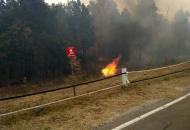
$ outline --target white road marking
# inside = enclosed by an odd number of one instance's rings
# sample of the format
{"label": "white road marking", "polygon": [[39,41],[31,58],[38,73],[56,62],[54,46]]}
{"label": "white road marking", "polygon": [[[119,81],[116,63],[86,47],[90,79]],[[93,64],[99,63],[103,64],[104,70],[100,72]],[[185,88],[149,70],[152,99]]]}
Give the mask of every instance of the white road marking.
{"label": "white road marking", "polygon": [[111,130],[121,130],[135,123],[139,122],[139,121],[148,117],[154,114],[167,108],[177,103],[178,103],[183,100],[189,97],[190,95],[190,93],[186,95],[175,100],[171,102],[156,109],[147,113],[136,118],[130,121],[120,125],[120,126],[117,127]]}

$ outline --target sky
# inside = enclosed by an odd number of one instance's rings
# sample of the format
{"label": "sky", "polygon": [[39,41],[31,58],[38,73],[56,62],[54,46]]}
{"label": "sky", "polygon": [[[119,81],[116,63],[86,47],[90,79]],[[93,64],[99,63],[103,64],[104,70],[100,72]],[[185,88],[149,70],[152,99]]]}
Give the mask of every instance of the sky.
{"label": "sky", "polygon": [[177,11],[182,9],[183,10],[190,11],[190,0],[156,0],[157,3],[160,11],[162,14],[166,16],[168,11],[168,17],[172,18],[172,16],[173,18],[176,12]]}
{"label": "sky", "polygon": [[[174,16],[176,12],[176,11],[181,9],[190,11],[190,0],[155,0],[158,6],[159,10],[160,13],[164,15],[170,19],[172,19]],[[69,0],[45,0],[46,2],[51,3],[57,3],[61,2],[64,3],[68,1]],[[87,4],[89,0],[80,0],[83,2]],[[119,1],[122,3],[122,1],[124,0],[116,0],[116,2]],[[122,8],[122,4],[120,5]]]}
{"label": "sky", "polygon": [[[61,3],[65,3],[69,0],[45,0],[46,2],[51,3],[58,3],[63,2]],[[81,0],[82,2],[86,2],[86,3],[90,0]]]}

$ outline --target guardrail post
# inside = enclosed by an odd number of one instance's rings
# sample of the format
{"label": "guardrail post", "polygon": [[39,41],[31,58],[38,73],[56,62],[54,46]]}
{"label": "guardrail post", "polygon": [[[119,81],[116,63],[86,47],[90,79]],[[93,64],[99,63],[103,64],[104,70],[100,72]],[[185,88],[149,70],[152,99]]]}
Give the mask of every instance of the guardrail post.
{"label": "guardrail post", "polygon": [[122,68],[122,81],[123,85],[127,87],[130,82],[129,82],[127,69],[126,68]]}
{"label": "guardrail post", "polygon": [[73,88],[74,94],[75,97],[76,95],[76,86],[74,86]]}

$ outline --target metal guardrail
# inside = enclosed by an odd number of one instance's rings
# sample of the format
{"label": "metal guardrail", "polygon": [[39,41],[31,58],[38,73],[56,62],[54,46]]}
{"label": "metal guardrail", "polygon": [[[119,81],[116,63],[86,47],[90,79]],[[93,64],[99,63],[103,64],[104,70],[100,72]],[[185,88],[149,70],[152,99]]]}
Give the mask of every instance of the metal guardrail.
{"label": "metal guardrail", "polygon": [[[115,86],[111,86],[113,87],[106,88],[99,90],[83,94],[76,96],[75,94],[73,97],[57,100],[53,102],[48,103],[35,106],[21,109],[19,110],[9,112],[1,114],[0,113],[0,118],[3,117],[4,117],[26,111],[33,110],[46,107],[47,106],[48,106],[58,103],[70,100],[75,99],[86,96],[97,93],[104,91],[110,90],[121,86],[123,85],[117,85]],[[63,89],[74,88],[74,92],[75,91],[75,87],[96,82],[112,78],[117,77],[121,75],[128,74],[126,73],[122,73],[111,77],[104,78],[92,81],[90,81],[88,82],[75,85],[62,88],[60,88],[52,90],[46,91],[35,93],[28,94],[19,96],[11,97],[4,98],[0,99],[0,101],[5,101],[13,99],[17,99],[19,98],[31,96],[35,95],[40,94],[51,92],[61,90]],[[135,83],[144,81],[158,78],[174,74],[182,72],[188,70],[190,70],[190,68],[188,68],[181,70],[166,74],[153,77],[139,80],[129,82],[131,83]]]}
{"label": "metal guardrail", "polygon": [[47,103],[35,106],[25,108],[9,112],[0,114],[0,118],[3,117],[4,117],[15,114],[31,110],[39,109],[49,106],[63,102],[79,98],[86,96],[90,96],[90,95],[105,91],[106,91],[120,87],[122,85],[117,85],[115,86],[114,86],[107,88],[91,92],[83,94],[76,96],[71,97],[62,99]]}
{"label": "metal guardrail", "polygon": [[183,62],[176,64],[162,67],[150,69],[138,71],[133,71],[129,72],[129,74],[132,73],[137,73],[146,72],[155,71],[163,69],[171,68],[174,67],[185,64],[190,63],[190,59],[189,61]]}
{"label": "metal guardrail", "polygon": [[82,83],[74,85],[66,86],[67,87],[62,87],[54,89],[42,91],[33,93],[26,94],[22,95],[14,96],[10,97],[0,98],[0,101],[12,100],[15,99],[27,97],[32,96],[43,94],[57,91],[61,90],[70,89],[68,88],[73,88],[74,96],[76,96],[76,87],[84,85],[91,84],[97,82],[98,82],[109,79],[120,76],[124,74],[127,74],[125,73],[122,73],[112,76],[99,79],[91,81],[89,81]]}
{"label": "metal guardrail", "polygon": [[[167,68],[177,66],[188,63],[190,63],[190,61],[188,61],[186,62],[180,63],[178,64],[165,67],[158,68],[154,69],[139,71],[135,71],[124,73],[120,73],[116,75],[112,76],[99,79],[95,80],[89,81],[82,83],[74,85],[66,86],[67,87],[62,87],[54,89],[48,90],[37,92],[26,94],[15,96],[8,97],[2,98],[0,98],[0,101],[3,101],[16,99],[32,96],[48,93],[66,89],[73,88],[73,92],[74,96],[78,95],[76,93],[76,87],[84,85],[91,84],[97,82],[103,81],[104,80],[111,79],[115,77],[121,76],[121,75],[125,74],[129,73],[128,74],[132,73],[143,72],[153,71]],[[132,81],[129,83],[135,83],[144,81],[158,78],[170,75],[177,73],[182,72],[186,70],[189,70],[190,68],[189,68],[182,70],[173,72],[171,73],[166,74],[153,77],[149,78],[142,79],[140,80]]]}
{"label": "metal guardrail", "polygon": [[157,76],[143,79],[129,82],[132,83],[136,83],[145,81],[149,80],[156,79],[167,76],[172,75],[178,73],[183,72],[187,70],[190,70],[190,68],[186,68],[188,69],[182,69],[184,70],[177,71],[170,73]]}

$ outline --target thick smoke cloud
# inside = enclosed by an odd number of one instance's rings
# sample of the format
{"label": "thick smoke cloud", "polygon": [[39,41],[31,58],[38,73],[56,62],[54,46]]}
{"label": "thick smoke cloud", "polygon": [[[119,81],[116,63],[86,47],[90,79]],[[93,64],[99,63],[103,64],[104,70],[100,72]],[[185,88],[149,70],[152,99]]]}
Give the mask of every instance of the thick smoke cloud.
{"label": "thick smoke cloud", "polygon": [[137,66],[158,65],[173,61],[174,60],[190,56],[190,37],[189,39],[190,32],[189,13],[185,11],[181,10],[177,12],[173,21],[169,21],[162,15],[158,12],[158,8],[154,0],[122,0],[123,4],[125,4],[124,10],[120,11],[117,9],[117,5],[114,0],[97,0],[96,2],[92,2],[89,6],[94,17],[94,21],[96,32],[96,44],[97,52],[99,57],[103,56],[108,59],[120,54],[123,56],[122,61],[124,65]]}

